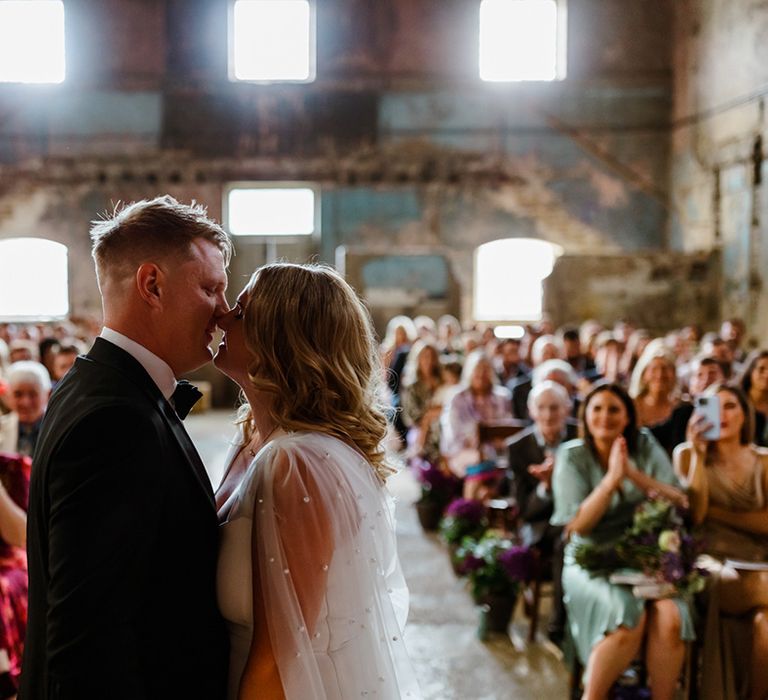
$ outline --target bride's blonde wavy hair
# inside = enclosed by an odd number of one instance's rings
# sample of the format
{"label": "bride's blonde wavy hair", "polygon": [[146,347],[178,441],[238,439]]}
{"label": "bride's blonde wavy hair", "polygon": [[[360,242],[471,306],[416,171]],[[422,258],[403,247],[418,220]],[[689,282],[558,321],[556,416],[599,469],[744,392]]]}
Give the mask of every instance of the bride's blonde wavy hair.
{"label": "bride's blonde wavy hair", "polygon": [[[269,394],[273,399],[269,412],[274,422],[285,431],[311,430],[331,435],[358,448],[372,465],[382,483],[394,471],[387,463],[383,442],[387,432],[387,423],[380,391],[382,372],[369,314],[353,290],[334,269],[320,264],[275,263],[263,266],[254,273],[248,285],[249,296],[244,308],[243,322],[245,344],[254,357],[248,368],[249,380],[255,389]],[[238,417],[247,439],[252,431],[251,410],[246,403]]]}

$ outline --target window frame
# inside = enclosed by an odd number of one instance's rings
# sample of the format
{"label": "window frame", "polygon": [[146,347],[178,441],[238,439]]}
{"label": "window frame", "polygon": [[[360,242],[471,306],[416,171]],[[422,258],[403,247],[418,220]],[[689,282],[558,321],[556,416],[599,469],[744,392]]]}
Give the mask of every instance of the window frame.
{"label": "window frame", "polygon": [[[481,58],[482,52],[480,26],[480,17],[481,7],[488,0],[481,0],[478,4],[478,49],[477,53],[478,59],[478,77],[481,82],[493,85],[519,84],[526,83],[555,83],[567,79],[567,57],[568,21],[567,0],[552,0],[555,4],[556,9],[555,46],[555,76],[551,79],[535,78],[507,79],[493,79],[483,78],[481,72]],[[528,2],[534,2],[540,0],[522,0]],[[489,0],[493,2],[498,0]]]}
{"label": "window frame", "polygon": [[[66,2],[63,0],[46,0],[50,3],[55,3],[61,7],[61,29],[62,31],[61,80],[37,80],[5,79],[0,72],[0,87],[7,86],[59,86],[66,82],[67,76],[67,15]],[[0,4],[4,1],[0,0]]]}
{"label": "window frame", "polygon": [[[244,180],[227,182],[223,194],[222,217],[227,234],[236,241],[256,241],[272,243],[294,243],[307,240],[318,241],[321,237],[321,189],[319,183],[312,181],[271,181]],[[232,232],[230,225],[230,211],[229,196],[232,190],[254,190],[278,189],[282,190],[297,189],[307,189],[312,190],[314,196],[313,231],[307,234],[296,233],[284,234],[237,234]]]}
{"label": "window frame", "polygon": [[[64,263],[65,309],[63,313],[40,313],[27,315],[21,314],[3,314],[0,308],[0,323],[29,323],[54,321],[68,318],[72,310],[71,295],[72,276],[70,272],[70,247],[60,241],[41,236],[27,235],[12,235],[5,237],[0,237],[0,250],[2,250],[2,245],[14,241],[33,241],[46,244],[51,249],[55,248],[61,253],[63,248]],[[36,279],[32,279],[33,284],[40,281]],[[51,296],[46,293],[46,297]]]}
{"label": "window frame", "polygon": [[228,22],[227,47],[228,61],[227,68],[229,81],[236,84],[271,85],[280,85],[307,84],[315,82],[317,75],[317,21],[316,0],[306,0],[309,8],[309,76],[305,79],[287,79],[283,78],[265,79],[238,78],[235,73],[235,5],[242,0],[230,0],[228,7]]}

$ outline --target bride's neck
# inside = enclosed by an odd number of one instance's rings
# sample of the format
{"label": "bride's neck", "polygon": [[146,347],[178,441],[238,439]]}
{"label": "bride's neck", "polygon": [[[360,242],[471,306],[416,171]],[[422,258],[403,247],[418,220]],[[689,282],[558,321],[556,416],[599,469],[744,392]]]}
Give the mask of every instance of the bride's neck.
{"label": "bride's neck", "polygon": [[250,407],[255,428],[257,432],[262,438],[269,435],[275,431],[276,425],[270,414],[269,408],[272,401],[271,397],[264,392],[257,391],[249,387],[248,389],[243,389]]}

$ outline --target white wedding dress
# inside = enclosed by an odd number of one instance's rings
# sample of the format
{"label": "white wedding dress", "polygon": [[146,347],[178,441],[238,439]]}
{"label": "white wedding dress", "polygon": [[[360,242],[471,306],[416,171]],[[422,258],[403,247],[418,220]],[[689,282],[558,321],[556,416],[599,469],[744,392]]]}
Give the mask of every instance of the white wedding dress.
{"label": "white wedding dress", "polygon": [[[217,578],[219,606],[230,630],[231,650],[229,700],[235,700],[248,656],[253,628],[252,581],[252,533],[255,527],[260,574],[269,634],[287,700],[331,700],[366,697],[390,700],[421,697],[401,635],[408,612],[408,592],[397,557],[394,530],[393,503],[362,454],[336,438],[319,433],[301,432],[278,437],[263,447],[251,463],[225,508],[229,507],[227,521],[220,526],[220,549]],[[305,620],[301,607],[302,584],[308,577],[326,590],[313,598],[320,601],[317,619]]]}

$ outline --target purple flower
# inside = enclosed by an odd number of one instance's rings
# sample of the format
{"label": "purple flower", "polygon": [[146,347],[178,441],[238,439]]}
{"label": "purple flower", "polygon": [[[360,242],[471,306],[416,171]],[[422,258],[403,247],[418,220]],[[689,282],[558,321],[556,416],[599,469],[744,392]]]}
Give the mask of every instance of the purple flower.
{"label": "purple flower", "polygon": [[501,552],[498,556],[498,560],[508,577],[514,581],[522,581],[526,580],[530,577],[531,565],[531,554],[529,548],[525,546],[513,546]]}
{"label": "purple flower", "polygon": [[485,563],[484,559],[475,556],[469,553],[459,564],[457,567],[460,575],[466,575],[483,567]]}
{"label": "purple flower", "polygon": [[458,498],[451,502],[448,507],[445,514],[448,517],[479,523],[481,522],[485,514],[485,508],[481,502],[469,499]]}
{"label": "purple flower", "polygon": [[422,485],[422,487],[426,490],[449,494],[455,489],[456,483],[456,478],[440,469],[426,460],[420,459],[414,459],[412,463],[415,469],[415,476]]}
{"label": "purple flower", "polygon": [[661,559],[661,572],[665,581],[674,584],[682,580],[685,576],[685,572],[681,558],[676,552],[663,552]]}

